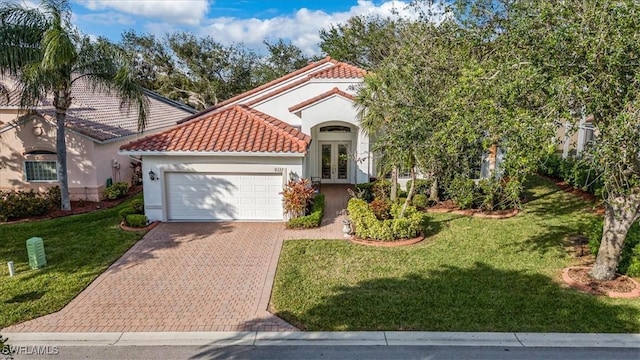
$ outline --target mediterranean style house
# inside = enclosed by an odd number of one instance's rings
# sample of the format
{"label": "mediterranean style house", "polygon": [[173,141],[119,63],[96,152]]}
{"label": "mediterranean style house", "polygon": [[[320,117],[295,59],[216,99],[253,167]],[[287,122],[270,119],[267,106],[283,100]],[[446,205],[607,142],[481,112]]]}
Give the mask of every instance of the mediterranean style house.
{"label": "mediterranean style house", "polygon": [[324,184],[351,184],[367,182],[374,173],[375,165],[370,153],[369,138],[359,127],[359,110],[354,104],[354,94],[366,73],[363,69],[327,58],[225,101],[211,108],[183,119],[170,129],[132,142],[121,147],[121,155],[142,158],[145,211],[150,220],[169,221],[196,221],[241,220],[276,221],[283,220],[282,200],[280,193],[289,179],[309,178]]}

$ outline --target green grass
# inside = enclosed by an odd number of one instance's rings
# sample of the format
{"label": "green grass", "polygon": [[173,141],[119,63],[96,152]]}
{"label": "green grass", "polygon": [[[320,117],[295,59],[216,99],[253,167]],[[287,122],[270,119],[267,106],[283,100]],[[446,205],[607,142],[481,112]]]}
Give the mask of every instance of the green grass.
{"label": "green grass", "polygon": [[567,235],[583,233],[596,218],[590,211],[592,205],[559,190],[553,184],[536,177],[528,186],[530,200],[518,216],[503,220],[480,219],[446,214],[430,214],[431,222],[428,240],[418,245],[396,248],[372,248],[337,240],[300,240],[286,241],[281,255],[272,295],[271,311],[304,330],[422,330],[447,331],[612,332],[640,332],[640,300],[618,299],[591,296],[566,288],[560,281],[560,269],[578,262],[567,253]]}
{"label": "green grass", "polygon": [[[57,311],[63,307],[136,242],[142,237],[143,232],[125,232],[119,228],[118,211],[129,203],[127,202],[116,207],[79,215],[35,222],[0,225],[0,312],[0,329],[7,326]],[[29,238],[34,236],[43,237],[48,266],[34,271],[29,267],[25,242]],[[6,263],[13,260],[17,275],[10,278]]]}

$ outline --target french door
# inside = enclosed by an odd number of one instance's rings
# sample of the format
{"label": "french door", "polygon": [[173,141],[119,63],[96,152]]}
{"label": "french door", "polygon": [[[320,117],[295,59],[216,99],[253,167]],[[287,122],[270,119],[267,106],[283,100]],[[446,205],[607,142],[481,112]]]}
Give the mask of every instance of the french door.
{"label": "french door", "polygon": [[320,142],[320,172],[322,183],[350,183],[350,159],[349,155],[350,151],[350,142]]}

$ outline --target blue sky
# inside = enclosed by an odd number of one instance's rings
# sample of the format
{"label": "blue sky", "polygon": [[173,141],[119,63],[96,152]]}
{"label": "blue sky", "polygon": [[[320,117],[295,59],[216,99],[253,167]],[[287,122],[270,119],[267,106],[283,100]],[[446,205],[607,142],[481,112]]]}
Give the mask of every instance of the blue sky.
{"label": "blue sky", "polygon": [[[251,49],[261,50],[263,40],[275,41],[279,38],[283,38],[302,48],[309,55],[318,53],[319,30],[334,24],[343,23],[352,16],[366,14],[390,16],[395,8],[404,16],[414,17],[415,13],[406,8],[410,0],[326,0],[322,1],[300,0],[249,1],[244,0],[71,0],[75,23],[82,32],[96,36],[104,36],[116,42],[124,30],[133,29],[140,33],[147,33],[162,36],[168,32],[179,30],[188,31],[200,36],[209,35],[223,44],[242,43]],[[30,4],[35,4],[39,0],[26,0]]]}

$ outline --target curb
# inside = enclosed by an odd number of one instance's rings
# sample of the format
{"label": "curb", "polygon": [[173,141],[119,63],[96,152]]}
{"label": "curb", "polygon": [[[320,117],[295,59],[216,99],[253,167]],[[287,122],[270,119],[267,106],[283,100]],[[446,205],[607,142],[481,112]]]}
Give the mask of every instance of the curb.
{"label": "curb", "polygon": [[343,346],[347,345],[370,346],[465,346],[488,347],[543,347],[623,348],[640,348],[640,334],[551,333],[485,333],[457,332],[403,332],[397,331],[373,332],[143,332],[139,333],[127,332],[81,333],[5,333],[9,345],[17,346],[183,346],[215,345],[220,346],[277,346],[334,345]]}

